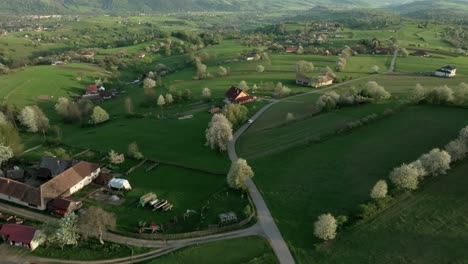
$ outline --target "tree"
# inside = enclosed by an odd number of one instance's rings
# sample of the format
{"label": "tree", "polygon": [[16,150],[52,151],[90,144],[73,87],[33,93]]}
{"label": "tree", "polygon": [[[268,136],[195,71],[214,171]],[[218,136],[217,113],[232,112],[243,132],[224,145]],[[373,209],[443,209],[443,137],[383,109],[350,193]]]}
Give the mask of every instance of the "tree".
{"label": "tree", "polygon": [[167,104],[172,104],[174,101],[172,94],[169,93],[165,95],[165,100]]}
{"label": "tree", "polygon": [[13,152],[11,148],[2,144],[0,144],[0,165],[5,162],[7,161],[14,156]]}
{"label": "tree", "polygon": [[232,125],[237,125],[242,124],[247,120],[248,116],[248,109],[244,105],[228,103],[225,107],[224,107],[222,112]]}
{"label": "tree", "polygon": [[290,89],[286,86],[285,86],[280,82],[278,82],[274,90],[274,95],[279,98],[285,97],[291,93],[291,89]]}
{"label": "tree", "polygon": [[0,125],[3,125],[8,123],[8,119],[3,112],[0,111]]}
{"label": "tree", "polygon": [[433,104],[437,104],[441,105],[443,104],[447,104],[453,101],[454,99],[454,94],[452,90],[446,85],[442,85],[444,86],[435,87],[429,91],[426,95],[425,99],[428,103]]}
{"label": "tree", "polygon": [[420,160],[422,165],[429,175],[438,176],[436,175],[445,174],[450,169],[451,155],[445,151],[435,148],[428,153],[421,156]]}
{"label": "tree", "polygon": [[4,64],[0,63],[0,74],[4,74],[5,75],[10,73],[10,69],[6,66]]}
{"label": "tree", "polygon": [[135,114],[134,113],[133,102],[131,98],[130,97],[126,97],[124,102],[126,114],[131,115]]}
{"label": "tree", "polygon": [[260,73],[264,72],[265,68],[264,66],[260,65],[259,64],[256,68],[256,70],[259,74]]}
{"label": "tree", "polygon": [[391,97],[391,94],[385,90],[385,88],[374,81],[369,81],[361,92],[363,96],[370,98],[372,98],[378,100],[383,100],[387,99]]}
{"label": "tree", "polygon": [[424,87],[421,84],[417,83],[413,91],[411,96],[411,100],[415,102],[415,103],[419,103],[425,100],[426,95],[426,91]]}
{"label": "tree", "polygon": [[408,57],[409,53],[405,48],[400,48],[399,50],[399,54],[404,57]]}
{"label": "tree", "polygon": [[85,230],[92,235],[97,237],[102,245],[104,244],[103,238],[103,234],[106,229],[115,228],[116,224],[116,220],[115,215],[104,210],[101,207],[93,206],[88,208],[85,212],[80,215],[80,226]]}
{"label": "tree", "polygon": [[155,97],[155,92],[154,88],[156,87],[156,81],[149,78],[145,78],[143,82],[144,94],[151,99]]}
{"label": "tree", "polygon": [[328,240],[333,239],[336,237],[337,224],[336,220],[332,215],[328,213],[329,214],[323,214],[318,217],[318,219],[314,224],[314,235],[319,238],[324,240]]}
{"label": "tree", "polygon": [[111,163],[114,164],[120,164],[124,162],[125,160],[125,158],[123,154],[120,154],[113,150],[110,150],[108,154],[108,158]]}
{"label": "tree", "polygon": [[314,66],[312,62],[309,62],[302,60],[299,61],[298,60],[294,66],[294,67],[297,73],[304,73],[311,72],[314,70]]}
{"label": "tree", "polygon": [[128,152],[127,152],[129,156],[134,158],[140,160],[144,158],[143,154],[139,151],[139,148],[136,142],[133,142],[128,145]]}
{"label": "tree", "polygon": [[75,246],[78,245],[79,235],[79,229],[77,224],[78,220],[77,215],[73,213],[69,213],[71,214],[68,214],[59,221],[59,228],[56,233],[55,235],[55,239],[54,240],[56,244],[62,248],[62,250],[65,245],[71,245]]}
{"label": "tree", "polygon": [[467,126],[463,128],[462,128],[459,133],[459,139],[463,141],[467,146],[468,144],[468,126]]}
{"label": "tree", "polygon": [[421,176],[420,173],[416,167],[405,164],[404,164],[399,167],[393,169],[389,177],[393,184],[399,188],[404,189],[411,190],[415,190],[418,188],[419,178]]}
{"label": "tree", "polygon": [[28,131],[35,133],[38,132],[42,132],[44,135],[47,130],[48,130],[49,126],[49,120],[38,106],[35,105],[31,106],[25,106],[18,117],[19,121],[20,119],[21,124],[28,128]]}
{"label": "tree", "polygon": [[297,50],[297,54],[300,55],[304,54],[304,49],[300,44]]}
{"label": "tree", "polygon": [[225,76],[228,75],[228,70],[224,67],[220,66],[218,70],[218,74],[221,76]]}
{"label": "tree", "polygon": [[162,94],[160,95],[159,96],[157,100],[157,104],[160,108],[161,110],[161,114],[163,114],[163,106],[166,104],[164,96]]}
{"label": "tree", "polygon": [[290,113],[287,113],[286,117],[286,121],[289,122],[293,121],[295,119],[293,114],[289,112]]}
{"label": "tree", "polygon": [[454,92],[454,102],[459,105],[461,105],[468,104],[468,84],[464,83],[460,83]]}
{"label": "tree", "polygon": [[467,153],[468,153],[468,147],[466,143],[462,140],[460,138],[453,140],[446,145],[444,149],[451,156],[451,160],[454,161],[461,160],[465,158]]}
{"label": "tree", "polygon": [[346,67],[347,61],[345,58],[338,58],[338,59],[336,63],[336,70],[340,72],[344,71],[345,67]]}
{"label": "tree", "polygon": [[380,66],[374,65],[371,67],[371,72],[377,74],[378,73],[380,68],[378,67]]}
{"label": "tree", "polygon": [[9,123],[4,124],[0,124],[0,144],[2,144],[9,147],[12,151],[14,156],[19,156],[23,151],[23,145],[21,141],[21,138],[18,131],[14,126],[14,125],[8,122]]}
{"label": "tree", "polygon": [[388,190],[388,188],[387,184],[385,180],[379,180],[374,186],[371,191],[370,196],[373,199],[378,199],[385,198],[387,194]]}
{"label": "tree", "polygon": [[340,98],[340,95],[339,95],[334,91],[330,92],[328,92],[319,97],[317,101],[316,102],[316,107],[315,105],[316,110],[320,112],[323,111],[328,111],[336,108],[337,105]]}
{"label": "tree", "polygon": [[239,83],[238,87],[245,91],[248,91],[250,89],[246,82],[243,80]]}
{"label": "tree", "polygon": [[230,187],[234,189],[241,189],[246,190],[247,188],[247,182],[246,184],[247,179],[251,178],[255,175],[254,174],[251,168],[247,163],[248,162],[244,159],[237,159],[236,161],[232,162],[230,169],[227,176],[227,182]]}
{"label": "tree", "polygon": [[210,100],[211,96],[211,90],[209,88],[205,87],[202,91],[202,97],[206,100]]}
{"label": "tree", "polygon": [[206,132],[206,145],[212,149],[222,151],[226,151],[228,142],[232,139],[232,126],[226,117],[222,114],[214,114],[211,121],[208,125]]}
{"label": "tree", "polygon": [[92,113],[91,118],[91,123],[94,124],[99,124],[105,122],[109,120],[109,115],[104,109],[99,106],[95,106]]}

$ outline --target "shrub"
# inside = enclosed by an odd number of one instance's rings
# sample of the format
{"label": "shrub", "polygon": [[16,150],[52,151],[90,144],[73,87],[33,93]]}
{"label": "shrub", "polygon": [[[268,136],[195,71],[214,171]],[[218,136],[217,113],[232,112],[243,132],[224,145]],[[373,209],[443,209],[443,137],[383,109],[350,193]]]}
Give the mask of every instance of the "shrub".
{"label": "shrub", "polygon": [[314,235],[319,238],[324,240],[328,240],[336,238],[337,222],[335,219],[332,215],[328,213],[329,214],[324,214],[319,216],[318,219],[314,224]]}

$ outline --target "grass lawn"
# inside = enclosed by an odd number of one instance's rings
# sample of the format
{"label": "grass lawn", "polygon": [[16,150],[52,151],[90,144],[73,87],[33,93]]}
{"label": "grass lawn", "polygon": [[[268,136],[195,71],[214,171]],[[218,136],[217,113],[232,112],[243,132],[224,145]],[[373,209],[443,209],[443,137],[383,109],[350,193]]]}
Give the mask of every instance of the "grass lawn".
{"label": "grass lawn", "polygon": [[147,249],[107,242],[102,246],[97,239],[89,238],[88,240],[80,241],[79,245],[75,247],[67,246],[62,249],[58,247],[48,247],[40,246],[29,254],[40,257],[73,260],[95,260],[126,257],[147,252]]}
{"label": "grass lawn", "polygon": [[286,116],[284,116],[282,124],[266,127],[266,124],[261,124],[254,123],[245,133],[237,143],[237,150],[242,153],[243,157],[249,159],[274,153],[299,144],[306,144],[334,132],[343,127],[349,122],[355,121],[370,115],[375,114],[380,115],[387,109],[394,108],[401,104],[401,102],[391,100],[378,103],[364,105],[356,107],[344,108],[316,115],[312,115],[310,111],[310,116],[293,122],[286,122]]}
{"label": "grass lawn", "polygon": [[146,263],[147,264],[165,264],[188,263],[203,263],[207,264],[224,263],[228,264],[247,263],[254,264],[267,263],[272,264],[278,262],[274,254],[267,241],[259,237],[245,237],[247,238],[242,238],[226,240],[195,246],[179,250]]}
{"label": "grass lawn", "polygon": [[313,223],[320,214],[330,212],[335,215],[351,214],[357,209],[357,205],[368,200],[370,189],[378,179],[385,179],[392,168],[402,163],[411,161],[434,147],[440,147],[456,136],[460,128],[467,125],[467,110],[459,108],[423,106],[412,106],[403,109],[397,114],[363,127],[359,128],[339,137],[333,137],[326,141],[308,146],[303,146],[283,152],[249,161],[256,174],[255,179],[281,231],[298,262],[308,263],[317,257],[312,245],[318,241],[313,235]]}
{"label": "grass lawn", "polygon": [[[27,105],[35,104],[40,101],[39,96],[49,96],[51,100],[55,101],[62,96],[67,96],[67,93],[81,94],[85,85],[94,80],[91,76],[95,77],[103,74],[101,69],[97,67],[80,64],[70,64],[61,66],[41,66],[29,67],[8,75],[0,76],[0,97],[19,107]],[[80,71],[83,75],[83,81],[77,81],[76,78]]]}
{"label": "grass lawn", "polygon": [[[166,231],[168,233],[179,233],[207,229],[209,224],[218,224],[218,214],[231,211],[235,212],[240,220],[245,218],[243,210],[248,203],[247,196],[227,188],[225,177],[221,175],[214,175],[166,165],[161,165],[147,173],[145,169],[151,165],[144,165],[128,176],[123,177],[128,179],[133,189],[124,195],[125,202],[121,205],[111,205],[88,198],[84,203],[88,205],[98,205],[115,214],[117,218],[117,229],[129,232],[134,232],[140,220],[149,223],[154,222],[160,224],[164,223],[177,216],[179,221],[177,225]],[[154,192],[161,199],[166,199],[175,207],[170,212],[152,211],[149,207],[145,208],[137,207],[139,198],[149,192]],[[197,212],[187,220],[183,220],[183,215],[188,208]],[[208,207],[200,216],[202,206]]]}
{"label": "grass lawn", "polygon": [[430,180],[420,188],[420,190],[410,195],[393,207],[383,212],[374,219],[359,225],[338,235],[337,239],[331,245],[314,263],[416,263],[466,263],[468,256],[465,245],[468,245],[468,234],[466,226],[468,219],[468,196],[465,188],[468,182],[466,175],[468,168],[468,161],[456,165],[449,173]]}

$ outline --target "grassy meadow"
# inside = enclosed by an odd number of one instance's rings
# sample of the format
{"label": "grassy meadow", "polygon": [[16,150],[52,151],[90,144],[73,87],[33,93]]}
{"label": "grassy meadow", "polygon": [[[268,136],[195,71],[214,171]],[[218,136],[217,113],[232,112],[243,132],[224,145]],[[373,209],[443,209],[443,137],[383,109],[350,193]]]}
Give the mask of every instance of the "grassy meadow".
{"label": "grassy meadow", "polygon": [[[369,191],[378,179],[385,179],[392,168],[415,159],[420,155],[434,147],[442,146],[457,135],[460,128],[466,125],[466,110],[457,108],[424,106],[412,106],[403,109],[396,114],[357,129],[338,137],[333,137],[322,142],[298,147],[249,161],[256,173],[255,179],[282,233],[299,263],[311,263],[317,256],[313,249],[313,244],[319,242],[313,235],[313,223],[320,214],[329,212],[336,216],[342,214],[349,215],[355,213],[359,203],[366,202],[369,198]],[[320,126],[320,123],[329,121],[318,119],[314,126]],[[281,145],[272,144],[271,149]],[[239,155],[243,156],[242,150]]]}
{"label": "grassy meadow", "polygon": [[[248,237],[244,238],[233,239],[194,246],[182,249],[148,262],[145,264],[159,264],[192,263],[200,263],[213,264],[222,262],[227,264],[248,263],[254,264],[267,263],[273,264],[278,262],[274,254],[267,241],[259,237]],[[243,249],[241,254],[238,249]]]}

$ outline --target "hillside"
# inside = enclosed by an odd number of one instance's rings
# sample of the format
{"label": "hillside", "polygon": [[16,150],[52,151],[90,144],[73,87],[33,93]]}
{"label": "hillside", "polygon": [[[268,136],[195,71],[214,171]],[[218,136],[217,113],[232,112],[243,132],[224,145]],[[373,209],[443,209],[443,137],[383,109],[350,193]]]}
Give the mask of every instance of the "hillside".
{"label": "hillside", "polygon": [[454,0],[440,1],[426,0],[424,1],[417,1],[409,3],[397,5],[394,5],[387,7],[387,10],[395,11],[406,17],[421,19],[426,19],[444,22],[454,22],[465,23],[468,21],[466,16],[466,12],[468,12],[468,0]]}
{"label": "hillside", "polygon": [[[20,0],[0,0],[0,12],[11,14],[29,14],[62,13],[66,14],[85,13],[133,13],[137,12],[141,13],[168,12],[201,11],[241,11],[252,12],[276,10],[305,10],[313,7],[316,5],[324,5],[335,8],[362,7],[377,7],[390,4],[389,1],[383,0],[376,1],[364,0],[174,0],[170,1],[164,0]],[[404,3],[409,1],[402,0],[391,3]]]}

